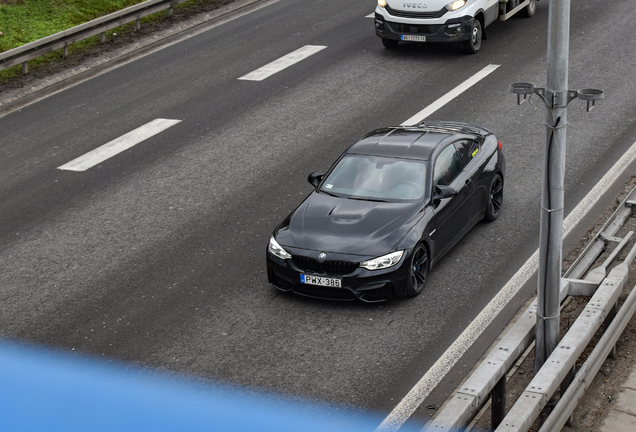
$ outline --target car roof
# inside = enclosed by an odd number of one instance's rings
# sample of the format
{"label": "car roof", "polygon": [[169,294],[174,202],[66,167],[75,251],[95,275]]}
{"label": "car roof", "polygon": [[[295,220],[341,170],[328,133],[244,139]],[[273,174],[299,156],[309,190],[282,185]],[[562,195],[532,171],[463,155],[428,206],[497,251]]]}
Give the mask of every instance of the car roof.
{"label": "car roof", "polygon": [[468,138],[478,138],[490,134],[488,130],[482,127],[465,123],[453,122],[425,122],[412,126],[388,127],[374,130],[366,135],[348,149],[346,153],[428,160],[436,147],[444,142],[463,137]]}

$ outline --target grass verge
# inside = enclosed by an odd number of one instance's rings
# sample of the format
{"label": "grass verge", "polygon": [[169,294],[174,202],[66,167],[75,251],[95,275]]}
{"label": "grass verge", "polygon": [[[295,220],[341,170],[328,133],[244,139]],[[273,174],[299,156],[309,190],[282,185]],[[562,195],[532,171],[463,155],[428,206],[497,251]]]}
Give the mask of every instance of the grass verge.
{"label": "grass verge", "polygon": [[[120,10],[141,3],[146,0],[0,0],[0,53],[9,50]],[[108,49],[134,39],[136,31],[134,22],[106,32],[107,44],[100,44],[99,36],[95,36],[69,46],[69,54],[66,60],[62,58],[61,50],[44,55],[29,61],[29,74],[44,73],[53,67],[63,68],[65,63],[71,65],[80,57],[93,54],[102,49]],[[176,6],[171,17],[166,10],[141,19],[141,33],[147,33],[158,27],[168,25],[168,21],[191,16],[197,13],[214,9],[231,1],[227,0],[190,0]],[[0,84],[5,84],[10,81],[22,77],[21,65],[17,65],[0,72]]]}

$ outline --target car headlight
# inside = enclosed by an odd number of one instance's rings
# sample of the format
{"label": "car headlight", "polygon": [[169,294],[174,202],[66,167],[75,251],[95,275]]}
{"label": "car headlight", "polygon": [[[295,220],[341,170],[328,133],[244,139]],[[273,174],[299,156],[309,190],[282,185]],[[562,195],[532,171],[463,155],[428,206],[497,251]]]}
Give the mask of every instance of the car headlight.
{"label": "car headlight", "polygon": [[379,6],[383,7],[383,8],[387,6],[387,1],[385,0],[378,0],[378,2]]}
{"label": "car headlight", "polygon": [[292,256],[276,242],[273,235],[272,235],[269,242],[268,251],[274,255],[275,256],[283,260],[288,259],[290,259]]}
{"label": "car headlight", "polygon": [[456,0],[446,6],[447,10],[452,11],[458,10],[466,4],[466,1],[464,0]]}
{"label": "car headlight", "polygon": [[398,251],[383,256],[366,261],[360,263],[360,266],[369,270],[375,270],[387,268],[396,265],[400,260],[403,255],[404,251]]}

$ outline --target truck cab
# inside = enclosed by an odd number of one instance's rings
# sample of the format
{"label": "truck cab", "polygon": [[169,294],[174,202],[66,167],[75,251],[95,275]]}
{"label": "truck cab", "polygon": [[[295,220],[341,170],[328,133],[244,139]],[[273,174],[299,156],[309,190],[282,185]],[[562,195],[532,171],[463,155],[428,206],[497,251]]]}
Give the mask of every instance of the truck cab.
{"label": "truck cab", "polygon": [[486,39],[486,28],[493,22],[497,20],[505,21],[511,16],[519,12],[528,17],[534,15],[536,8],[536,0],[456,0],[452,1],[446,0],[379,0],[375,12],[375,23],[376,35],[380,37],[384,46],[388,48],[395,48],[400,41],[425,43],[430,42],[455,42],[462,43],[466,52],[473,54],[478,52],[481,47],[482,39]]}

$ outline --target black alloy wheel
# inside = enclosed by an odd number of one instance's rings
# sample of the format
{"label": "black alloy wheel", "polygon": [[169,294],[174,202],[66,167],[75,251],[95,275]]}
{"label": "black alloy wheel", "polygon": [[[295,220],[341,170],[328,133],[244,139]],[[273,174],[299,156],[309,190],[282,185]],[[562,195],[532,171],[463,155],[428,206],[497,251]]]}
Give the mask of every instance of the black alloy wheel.
{"label": "black alloy wheel", "polygon": [[471,32],[471,36],[468,40],[464,41],[464,47],[465,51],[469,54],[474,54],[478,52],[481,46],[482,38],[482,26],[480,21],[474,17]]}
{"label": "black alloy wheel", "polygon": [[522,16],[528,17],[528,18],[533,16],[535,14],[536,10],[536,1],[538,0],[530,0],[529,4],[524,8],[522,12]]}
{"label": "black alloy wheel", "polygon": [[492,181],[491,185],[490,190],[489,200],[487,205],[485,219],[488,221],[494,221],[499,215],[502,206],[503,200],[503,182],[502,178],[500,174],[495,174]]}
{"label": "black alloy wheel", "polygon": [[419,242],[414,249],[411,259],[411,262],[409,272],[409,281],[407,287],[407,294],[410,298],[416,296],[422,292],[429,272],[429,265],[428,252],[425,245]]}

